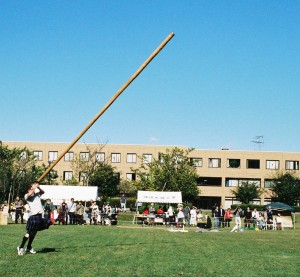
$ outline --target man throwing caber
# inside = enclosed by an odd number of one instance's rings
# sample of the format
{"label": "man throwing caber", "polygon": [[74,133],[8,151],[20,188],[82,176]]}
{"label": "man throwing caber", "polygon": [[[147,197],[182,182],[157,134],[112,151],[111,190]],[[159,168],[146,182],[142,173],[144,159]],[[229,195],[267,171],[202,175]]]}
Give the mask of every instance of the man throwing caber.
{"label": "man throwing caber", "polygon": [[[30,213],[29,218],[27,222],[26,229],[26,233],[23,238],[20,246],[17,247],[18,255],[22,256],[25,253],[35,254],[36,252],[32,247],[32,243],[36,235],[37,231],[41,231],[49,228],[52,224],[50,220],[42,218],[43,210],[43,206],[41,202],[41,195],[45,193],[40,187],[38,183],[34,183],[28,187],[28,191],[24,197],[28,204],[30,209]],[[28,240],[28,243],[25,252],[24,247]]]}

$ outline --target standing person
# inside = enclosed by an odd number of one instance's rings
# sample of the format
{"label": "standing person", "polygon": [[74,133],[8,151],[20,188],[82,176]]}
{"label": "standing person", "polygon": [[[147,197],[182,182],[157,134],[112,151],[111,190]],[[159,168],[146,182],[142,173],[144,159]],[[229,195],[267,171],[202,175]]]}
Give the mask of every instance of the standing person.
{"label": "standing person", "polygon": [[175,221],[174,211],[172,206],[170,205],[167,212],[169,217],[169,224],[170,224],[174,225]]}
{"label": "standing person", "polygon": [[190,210],[189,206],[186,206],[183,211],[185,221],[185,225],[186,223],[189,227],[190,223]]}
{"label": "standing person", "polygon": [[257,223],[259,218],[259,213],[255,207],[252,213],[253,227],[255,228],[257,227]]}
{"label": "standing person", "polygon": [[217,228],[219,227],[219,218],[220,214],[219,212],[219,208],[217,205],[213,213],[214,223],[214,227]]}
{"label": "standing person", "polygon": [[14,201],[15,213],[15,224],[19,223],[18,222],[19,216],[21,219],[21,224],[23,224],[24,223],[23,218],[23,210],[24,206],[23,201],[18,197],[20,196],[16,196],[15,203]]}
{"label": "standing person", "polygon": [[126,198],[125,194],[122,194],[120,201],[122,212],[126,212]]}
{"label": "standing person", "polygon": [[226,227],[230,227],[230,222],[232,221],[233,215],[230,208],[228,208],[225,213],[225,225]]}
{"label": "standing person", "polygon": [[220,205],[219,216],[219,227],[222,228],[220,227],[224,228],[225,226],[225,209],[223,209],[222,205]]}
{"label": "standing person", "polygon": [[242,209],[241,210],[240,206],[237,206],[236,210],[232,213],[235,215],[235,225],[231,231],[231,232],[240,231],[241,225]]}
{"label": "standing person", "polygon": [[24,197],[28,204],[30,208],[30,215],[26,227],[26,233],[23,238],[21,244],[17,247],[18,255],[22,256],[24,253],[24,247],[27,241],[28,241],[27,247],[25,253],[35,254],[36,252],[32,247],[32,243],[37,233],[37,231],[41,231],[45,229],[48,229],[51,224],[50,220],[45,220],[47,219],[42,218],[43,210],[43,206],[41,202],[41,195],[45,193],[40,187],[38,183],[33,183],[35,184],[30,185],[27,192]]}
{"label": "standing person", "polygon": [[52,202],[51,203],[51,199],[48,198],[45,203],[44,206],[44,217],[45,219],[49,219],[50,221],[51,216],[51,212],[54,212],[55,208]]}
{"label": "standing person", "polygon": [[80,225],[84,224],[83,216],[85,208],[83,207],[85,206],[83,206],[81,201],[80,200],[76,207],[76,211],[77,223]]}
{"label": "standing person", "polygon": [[75,214],[76,208],[76,203],[74,202],[74,198],[71,198],[71,202],[68,205],[68,209],[69,223],[70,225],[74,225],[76,222]]}
{"label": "standing person", "polygon": [[182,208],[178,208],[177,219],[177,225],[175,226],[180,227],[184,226],[183,225],[183,219],[185,218],[184,211],[183,213]]}
{"label": "standing person", "polygon": [[247,207],[247,208],[244,213],[245,219],[245,228],[249,229],[251,224],[252,218],[252,212],[250,208],[251,207]]}
{"label": "standing person", "polygon": [[195,226],[197,225],[197,209],[194,205],[193,207],[190,211],[190,225]]}
{"label": "standing person", "polygon": [[[91,220],[93,221],[94,225],[96,225],[98,220],[99,212],[99,208],[96,202],[97,201],[93,201],[91,207]],[[91,225],[91,222],[90,223]]]}
{"label": "standing person", "polygon": [[65,200],[66,199],[61,200],[63,201],[60,206],[60,212],[58,217],[59,221],[59,223],[65,224],[67,225],[68,210],[68,206]]}

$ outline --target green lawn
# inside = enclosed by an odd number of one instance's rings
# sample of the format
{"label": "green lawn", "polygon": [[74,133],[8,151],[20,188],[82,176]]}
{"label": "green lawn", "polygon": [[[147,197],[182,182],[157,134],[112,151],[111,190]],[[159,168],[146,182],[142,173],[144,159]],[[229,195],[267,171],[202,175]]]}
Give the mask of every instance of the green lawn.
{"label": "green lawn", "polygon": [[300,268],[300,229],[279,231],[245,231],[241,233],[231,233],[229,229],[218,233],[196,233],[194,228],[187,228],[189,232],[183,233],[169,232],[165,226],[145,227],[131,224],[132,214],[121,215],[117,226],[65,226],[59,225],[51,226],[49,230],[39,232],[33,245],[38,252],[34,255],[28,254],[18,257],[16,248],[20,242],[24,233],[25,225],[10,224],[6,226],[0,226],[0,276],[299,276]]}

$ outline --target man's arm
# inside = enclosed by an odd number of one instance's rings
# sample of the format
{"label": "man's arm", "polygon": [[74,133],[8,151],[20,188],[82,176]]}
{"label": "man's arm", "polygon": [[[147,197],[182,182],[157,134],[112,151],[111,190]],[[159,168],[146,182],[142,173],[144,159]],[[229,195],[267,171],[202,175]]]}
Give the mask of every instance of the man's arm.
{"label": "man's arm", "polygon": [[45,193],[43,189],[39,187],[41,186],[39,184],[36,186],[39,190],[40,195],[44,194]]}

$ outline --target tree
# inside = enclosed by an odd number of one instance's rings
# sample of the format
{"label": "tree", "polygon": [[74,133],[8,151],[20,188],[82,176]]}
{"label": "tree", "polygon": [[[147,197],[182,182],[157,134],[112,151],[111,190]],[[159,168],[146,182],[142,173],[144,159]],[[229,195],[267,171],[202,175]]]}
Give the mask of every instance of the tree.
{"label": "tree", "polygon": [[104,199],[108,197],[109,196],[114,196],[118,194],[119,176],[114,170],[112,166],[108,164],[102,164],[96,169],[94,173],[90,176],[89,185],[94,186],[98,186],[98,193],[102,195],[103,195]]}
{"label": "tree", "polygon": [[127,180],[121,180],[118,186],[118,189],[120,193],[123,193],[127,195],[135,195],[137,190],[137,186],[135,185],[135,181]]}
{"label": "tree", "polygon": [[273,187],[271,188],[272,200],[285,203],[289,205],[295,205],[298,199],[299,201],[300,197],[300,179],[296,177],[294,172],[292,171],[288,171],[290,172],[280,172],[275,175],[273,179]]}
{"label": "tree", "polygon": [[260,197],[260,196],[263,192],[263,189],[260,189],[255,183],[246,181],[247,182],[242,182],[242,185],[238,187],[234,190],[231,190],[231,191],[235,196],[237,200],[244,204],[248,204],[253,200]]}
{"label": "tree", "polygon": [[6,199],[11,195],[12,200],[15,195],[21,195],[21,198],[26,192],[29,184],[35,182],[42,173],[42,168],[36,166],[35,158],[32,152],[25,148],[22,149],[18,148],[9,149],[7,146],[0,144],[0,194],[1,200]]}
{"label": "tree", "polygon": [[183,150],[176,147],[175,148],[166,150],[166,153],[160,153],[159,158],[147,163],[145,159],[141,156],[141,164],[140,168],[136,170],[139,180],[137,183],[138,189],[160,191],[182,191],[183,201],[191,201],[198,195],[199,191],[197,187],[197,180],[198,176],[194,167],[188,156],[193,149]]}
{"label": "tree", "polygon": [[67,184],[78,185],[81,181],[81,184],[88,186],[90,181],[91,176],[95,174],[99,167],[100,167],[108,161],[101,156],[100,155],[105,145],[103,145],[99,144],[96,148],[91,148],[90,146],[86,145],[86,151],[79,154],[80,155],[76,154],[75,153],[74,158],[71,162],[71,166],[73,170],[74,174],[72,180],[64,181],[64,184],[69,185]]}

